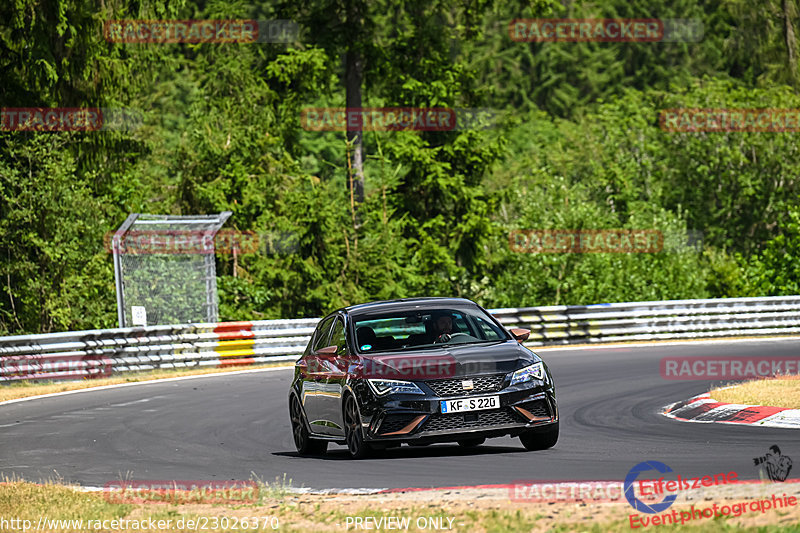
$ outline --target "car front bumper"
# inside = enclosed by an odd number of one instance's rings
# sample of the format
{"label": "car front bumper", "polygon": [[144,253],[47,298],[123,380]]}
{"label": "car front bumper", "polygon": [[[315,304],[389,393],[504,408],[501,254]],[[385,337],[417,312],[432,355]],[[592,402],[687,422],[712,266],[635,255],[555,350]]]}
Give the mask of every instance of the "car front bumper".
{"label": "car front bumper", "polygon": [[[499,390],[483,390],[467,393],[452,392],[440,396],[425,382],[417,383],[426,395],[401,394],[378,397],[365,387],[361,387],[361,413],[365,439],[374,442],[403,442],[418,443],[454,441],[464,439],[497,437],[507,435],[515,436],[525,432],[544,430],[558,422],[558,410],[552,381],[548,379],[507,387],[498,386]],[[495,409],[455,413],[441,413],[440,401],[444,400],[480,397],[485,396],[499,396],[500,407]]]}

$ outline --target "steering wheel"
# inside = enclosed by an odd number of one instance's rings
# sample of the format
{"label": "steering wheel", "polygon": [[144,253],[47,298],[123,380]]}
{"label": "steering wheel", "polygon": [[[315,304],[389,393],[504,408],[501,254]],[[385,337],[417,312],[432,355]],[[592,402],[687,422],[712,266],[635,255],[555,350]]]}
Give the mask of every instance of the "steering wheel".
{"label": "steering wheel", "polygon": [[461,332],[453,333],[452,334],[444,333],[439,336],[433,343],[442,343],[447,342],[452,339],[458,336],[470,336],[469,334]]}

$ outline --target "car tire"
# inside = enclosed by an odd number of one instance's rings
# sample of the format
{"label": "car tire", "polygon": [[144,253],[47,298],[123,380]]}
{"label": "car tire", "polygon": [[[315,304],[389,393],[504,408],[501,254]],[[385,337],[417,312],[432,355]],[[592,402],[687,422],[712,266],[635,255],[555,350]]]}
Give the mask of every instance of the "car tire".
{"label": "car tire", "polygon": [[295,446],[300,455],[321,455],[326,453],[328,444],[326,440],[315,439],[310,437],[299,399],[293,394],[290,401],[290,418]]}
{"label": "car tire", "polygon": [[544,431],[531,431],[521,434],[519,438],[521,442],[526,449],[531,451],[548,449],[553,447],[557,442],[559,435],[559,423],[557,422]]}
{"label": "car tire", "polygon": [[348,394],[345,400],[343,417],[345,429],[345,439],[351,458],[356,459],[362,459],[369,456],[373,450],[369,443],[365,442],[364,437],[363,430],[356,400],[353,395]]}
{"label": "car tire", "polygon": [[483,444],[486,440],[486,438],[473,438],[469,439],[462,439],[457,441],[460,447],[469,448],[477,447]]}

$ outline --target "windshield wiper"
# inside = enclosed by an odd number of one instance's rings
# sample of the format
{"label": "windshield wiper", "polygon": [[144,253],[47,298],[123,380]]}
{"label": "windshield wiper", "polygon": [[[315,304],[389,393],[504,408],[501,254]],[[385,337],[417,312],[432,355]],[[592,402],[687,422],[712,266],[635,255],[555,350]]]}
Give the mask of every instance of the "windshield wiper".
{"label": "windshield wiper", "polygon": [[486,344],[488,343],[492,344],[504,342],[503,340],[477,340],[469,342],[461,343],[445,343],[435,345],[437,346],[462,346],[480,344]]}
{"label": "windshield wiper", "polygon": [[443,346],[443,344],[421,344],[423,345],[405,346],[398,349],[402,351],[416,349],[422,349],[437,348]]}
{"label": "windshield wiper", "polygon": [[438,343],[418,345],[413,346],[401,347],[400,350],[422,349],[437,348],[453,346],[462,346],[478,344],[492,344],[505,342],[505,340],[501,339],[499,340],[478,340],[469,342],[459,343]]}

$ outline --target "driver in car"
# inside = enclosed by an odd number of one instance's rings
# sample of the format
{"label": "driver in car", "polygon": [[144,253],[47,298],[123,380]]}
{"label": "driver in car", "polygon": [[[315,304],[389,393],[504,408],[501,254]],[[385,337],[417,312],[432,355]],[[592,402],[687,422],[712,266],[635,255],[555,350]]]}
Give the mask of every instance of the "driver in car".
{"label": "driver in car", "polygon": [[448,341],[451,337],[453,327],[452,318],[449,314],[445,314],[438,317],[435,322],[435,334],[436,338],[435,342],[439,343]]}

